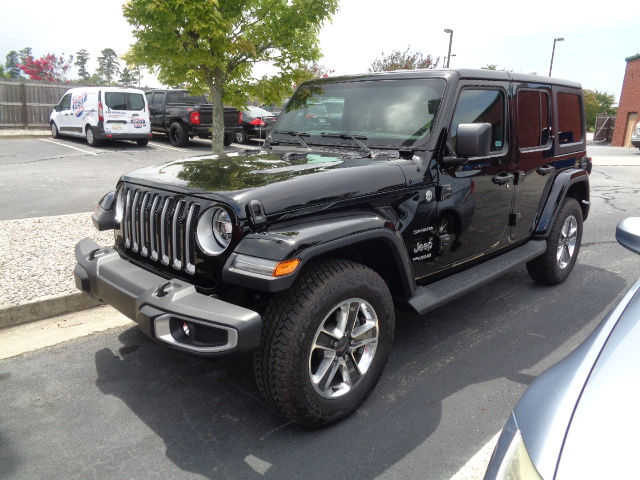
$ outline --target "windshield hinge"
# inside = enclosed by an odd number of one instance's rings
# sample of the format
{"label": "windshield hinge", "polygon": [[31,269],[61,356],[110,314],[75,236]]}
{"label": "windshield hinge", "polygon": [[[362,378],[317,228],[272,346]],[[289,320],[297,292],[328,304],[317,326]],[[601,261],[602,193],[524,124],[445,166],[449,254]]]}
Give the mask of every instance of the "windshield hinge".
{"label": "windshield hinge", "polygon": [[260,228],[266,226],[266,217],[262,203],[258,200],[252,200],[247,207],[249,220],[252,227],[255,228]]}

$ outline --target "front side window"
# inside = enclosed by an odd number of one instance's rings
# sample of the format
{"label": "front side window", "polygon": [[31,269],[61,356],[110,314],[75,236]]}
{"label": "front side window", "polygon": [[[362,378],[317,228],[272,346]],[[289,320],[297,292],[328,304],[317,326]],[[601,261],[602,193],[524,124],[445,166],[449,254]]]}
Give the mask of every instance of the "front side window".
{"label": "front side window", "polygon": [[106,92],[105,97],[105,102],[108,108],[112,110],[133,110],[137,111],[144,110],[145,103],[143,94],[139,93],[123,92]]}
{"label": "front side window", "polygon": [[65,95],[62,99],[60,103],[60,109],[61,111],[68,110],[71,108],[71,95],[70,93]]}
{"label": "front side window", "polygon": [[549,95],[546,91],[522,90],[517,93],[517,135],[520,149],[534,148],[547,145],[550,137]]}
{"label": "front side window", "polygon": [[417,143],[422,143],[429,137],[446,84],[444,79],[410,79],[357,81],[303,85],[297,90],[280,115],[280,119],[272,135],[274,139],[283,140],[293,132],[302,133],[312,143],[345,143],[339,139],[351,135],[371,146],[409,147]]}
{"label": "front side window", "polygon": [[206,98],[202,95],[197,96],[193,96],[189,95],[187,91],[172,91],[174,92],[169,92],[168,103],[179,103],[193,105],[203,104],[207,104]]}
{"label": "front side window", "polygon": [[505,122],[504,103],[504,95],[501,90],[468,88],[462,90],[459,96],[450,130],[450,137],[449,137],[451,148],[455,151],[457,133],[458,125],[472,123],[487,123],[491,124],[491,152],[501,151],[504,146],[504,128]]}

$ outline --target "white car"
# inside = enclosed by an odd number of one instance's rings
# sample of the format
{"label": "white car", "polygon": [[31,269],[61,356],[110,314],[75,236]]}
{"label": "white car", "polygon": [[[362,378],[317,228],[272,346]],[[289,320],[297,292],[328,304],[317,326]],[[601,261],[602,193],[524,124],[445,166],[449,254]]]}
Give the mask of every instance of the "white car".
{"label": "white car", "polygon": [[640,150],[640,123],[639,121],[636,125],[634,132],[632,133],[631,140],[632,145],[639,148]]}
{"label": "white car", "polygon": [[147,145],[152,135],[147,102],[143,91],[131,88],[107,87],[81,87],[68,90],[53,110],[50,117],[50,126],[53,139],[62,135],[66,135],[85,138],[89,146],[96,146],[100,140],[134,140],[141,146]]}

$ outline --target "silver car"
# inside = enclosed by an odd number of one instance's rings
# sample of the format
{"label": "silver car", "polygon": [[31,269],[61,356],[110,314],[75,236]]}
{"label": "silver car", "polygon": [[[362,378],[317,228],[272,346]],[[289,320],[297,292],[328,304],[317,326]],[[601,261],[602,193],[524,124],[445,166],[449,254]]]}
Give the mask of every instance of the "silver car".
{"label": "silver car", "polygon": [[632,145],[639,148],[640,150],[640,123],[639,121],[636,125],[634,132],[632,133],[631,140]]}
{"label": "silver car", "polygon": [[[501,434],[486,473],[485,479],[604,479],[637,478],[638,433],[640,429],[640,413],[638,408],[640,396],[640,282],[639,279],[589,337],[572,353],[533,382],[516,405]],[[640,255],[640,218],[628,218],[618,224],[615,236],[621,245]]]}

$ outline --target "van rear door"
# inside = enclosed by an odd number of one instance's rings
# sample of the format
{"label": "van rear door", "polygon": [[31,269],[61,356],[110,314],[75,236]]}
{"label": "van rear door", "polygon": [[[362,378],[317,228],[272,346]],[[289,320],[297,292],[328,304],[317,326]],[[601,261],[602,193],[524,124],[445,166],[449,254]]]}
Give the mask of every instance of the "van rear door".
{"label": "van rear door", "polygon": [[104,127],[105,133],[114,135],[145,134],[150,133],[149,115],[147,106],[144,95],[141,91],[105,91]]}

